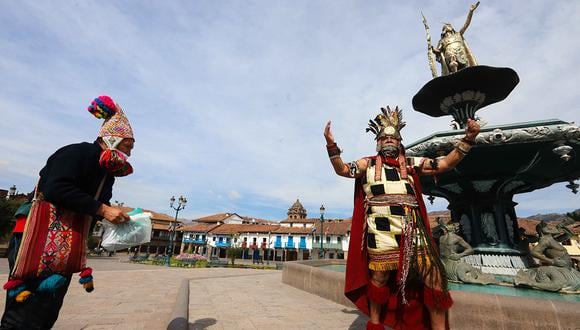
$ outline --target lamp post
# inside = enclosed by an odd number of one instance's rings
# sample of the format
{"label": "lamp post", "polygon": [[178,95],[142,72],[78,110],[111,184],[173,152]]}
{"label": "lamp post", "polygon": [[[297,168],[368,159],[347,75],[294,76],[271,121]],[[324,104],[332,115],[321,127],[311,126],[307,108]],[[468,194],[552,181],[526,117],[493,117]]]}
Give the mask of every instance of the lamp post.
{"label": "lamp post", "polygon": [[170,239],[169,250],[166,262],[166,266],[170,267],[170,260],[173,254],[173,248],[174,238],[176,227],[178,215],[179,211],[183,210],[185,208],[187,201],[185,197],[181,196],[179,197],[177,206],[174,206],[176,200],[173,195],[170,200],[170,207],[176,211],[174,221],[170,224],[169,229],[169,237]]}
{"label": "lamp post", "polygon": [[323,237],[324,229],[323,231],[324,215],[325,209],[323,205],[321,205],[320,210],[321,231],[320,234],[320,254],[319,252],[320,258],[318,259],[323,259],[325,256],[323,245]]}
{"label": "lamp post", "polygon": [[269,230],[268,235],[268,239],[266,247],[266,263],[267,265],[271,264],[269,262],[270,252],[269,254],[270,244],[271,244],[270,241],[271,232]]}

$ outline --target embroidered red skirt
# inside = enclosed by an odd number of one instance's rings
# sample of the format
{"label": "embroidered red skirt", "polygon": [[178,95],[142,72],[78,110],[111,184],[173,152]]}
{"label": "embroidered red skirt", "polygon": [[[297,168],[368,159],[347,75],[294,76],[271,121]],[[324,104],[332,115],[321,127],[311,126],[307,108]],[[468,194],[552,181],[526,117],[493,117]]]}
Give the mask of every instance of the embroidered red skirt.
{"label": "embroidered red skirt", "polygon": [[39,198],[33,204],[26,223],[21,244],[13,272],[10,277],[18,279],[41,278],[55,273],[67,275],[79,272],[86,267],[86,247],[91,220],[90,216],[70,211],[52,204]]}

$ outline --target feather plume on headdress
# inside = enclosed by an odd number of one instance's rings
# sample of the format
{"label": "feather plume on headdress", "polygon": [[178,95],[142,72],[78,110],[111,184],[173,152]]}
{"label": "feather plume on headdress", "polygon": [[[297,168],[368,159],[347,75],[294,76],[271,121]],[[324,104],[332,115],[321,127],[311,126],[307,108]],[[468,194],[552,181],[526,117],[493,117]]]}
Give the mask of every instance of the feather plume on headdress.
{"label": "feather plume on headdress", "polygon": [[388,106],[385,108],[381,108],[381,113],[375,117],[374,121],[370,119],[366,132],[373,132],[375,135],[375,140],[376,140],[385,135],[390,135],[394,136],[398,139],[401,139],[400,130],[407,124],[403,122],[402,109],[399,109],[398,106],[392,109]]}

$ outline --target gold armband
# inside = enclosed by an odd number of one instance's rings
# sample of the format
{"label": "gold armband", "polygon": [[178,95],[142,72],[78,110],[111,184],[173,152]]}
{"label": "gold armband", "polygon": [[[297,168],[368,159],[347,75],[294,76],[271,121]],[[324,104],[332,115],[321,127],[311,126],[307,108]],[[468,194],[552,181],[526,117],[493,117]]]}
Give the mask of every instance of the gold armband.
{"label": "gold armband", "polygon": [[455,149],[457,149],[458,152],[465,156],[471,150],[472,146],[468,143],[462,140],[456,144]]}

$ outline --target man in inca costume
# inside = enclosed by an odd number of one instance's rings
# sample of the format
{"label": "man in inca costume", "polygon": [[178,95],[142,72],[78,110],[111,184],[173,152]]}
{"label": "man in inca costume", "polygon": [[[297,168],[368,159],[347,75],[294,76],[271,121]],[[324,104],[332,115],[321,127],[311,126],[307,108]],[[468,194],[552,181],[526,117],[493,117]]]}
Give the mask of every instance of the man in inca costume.
{"label": "man in inca costume", "polygon": [[400,108],[391,109],[387,106],[375,119],[370,121],[368,130],[375,134],[378,154],[345,164],[340,156],[341,152],[334,139],[329,121],[324,131],[329,157],[335,172],[340,176],[356,179],[353,216],[346,273],[345,294],[359,309],[370,317],[366,329],[383,329],[384,325],[397,329],[441,329],[447,326],[447,310],[452,306],[452,300],[447,290],[445,272],[432,238],[425,206],[422,197],[418,175],[431,175],[447,171],[455,167],[469,151],[480,129],[476,121],[468,120],[465,136],[447,156],[434,159],[415,157],[406,157],[401,141],[400,130],[405,126]]}

